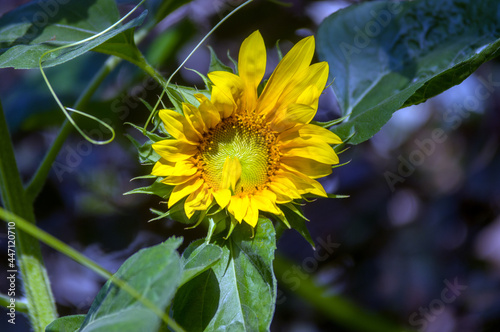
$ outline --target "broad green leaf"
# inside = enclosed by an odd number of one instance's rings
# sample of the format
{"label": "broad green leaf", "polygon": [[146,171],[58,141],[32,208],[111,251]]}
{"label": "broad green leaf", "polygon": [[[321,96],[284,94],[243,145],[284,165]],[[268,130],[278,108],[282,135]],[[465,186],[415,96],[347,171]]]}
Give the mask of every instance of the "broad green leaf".
{"label": "broad green leaf", "polygon": [[217,245],[207,244],[201,239],[190,244],[183,253],[181,259],[183,266],[183,276],[180,284],[182,285],[205,271],[215,264],[221,258],[222,250]]}
{"label": "broad green leaf", "polygon": [[[114,0],[73,0],[63,4],[56,1],[44,1],[34,1],[5,14],[0,19],[0,68],[11,67],[22,69],[38,68],[38,62],[42,54],[49,50],[88,38],[106,29],[119,20],[119,14]],[[128,29],[135,27],[141,24],[147,13],[143,12],[140,16],[88,42],[72,47],[51,53],[43,58],[43,67],[51,67],[70,60],[102,44]],[[129,40],[130,36],[116,37],[115,41],[120,40]],[[103,49],[112,50],[113,45]]]}
{"label": "broad green leaf", "polygon": [[[134,64],[141,68],[143,68],[146,61],[144,57],[137,47],[134,40],[134,29],[128,29],[110,39],[94,48],[91,50],[93,51],[116,56],[121,58]],[[143,12],[141,16],[143,20],[147,12]]]}
{"label": "broad green leaf", "polygon": [[[169,304],[178,286],[182,276],[182,265],[178,254],[176,250],[181,243],[182,239],[171,238],[163,243],[146,249],[141,250],[126,260],[114,276],[125,282],[163,312]],[[98,331],[108,332],[113,331],[158,331],[162,320],[150,309],[127,292],[108,280],[96,297],[90,309],[82,326],[81,332]]]}
{"label": "broad green leaf", "polygon": [[355,132],[349,144],[358,144],[372,137],[391,117],[396,110],[414,104],[420,103],[461,82],[470,75],[483,63],[497,56],[500,45],[500,2],[496,0],[418,0],[405,2],[381,1],[368,2],[346,8],[333,14],[323,21],[318,30],[317,43],[319,59],[328,61],[330,68],[330,80],[334,80],[332,85],[344,115],[348,116],[347,120],[333,129],[343,140]]}
{"label": "broad green leaf", "polygon": [[175,320],[188,331],[268,331],[274,311],[276,296],[276,282],[272,266],[275,249],[275,236],[274,227],[269,219],[259,219],[253,239],[250,226],[245,224],[237,225],[229,239],[225,240],[219,237],[214,244],[222,248],[222,258],[209,269],[188,282],[181,287],[175,297],[173,308]]}
{"label": "broad green leaf", "polygon": [[208,269],[187,283],[180,287],[176,294],[173,305],[174,317],[177,323],[181,325],[185,330],[190,332],[205,331],[210,331],[207,327],[214,318],[217,312],[221,295],[221,290],[218,279],[212,269]]}
{"label": "broad green leaf", "polygon": [[85,315],[73,315],[61,317],[55,320],[51,323],[45,328],[45,332],[74,332],[79,331],[80,327],[85,319]]}

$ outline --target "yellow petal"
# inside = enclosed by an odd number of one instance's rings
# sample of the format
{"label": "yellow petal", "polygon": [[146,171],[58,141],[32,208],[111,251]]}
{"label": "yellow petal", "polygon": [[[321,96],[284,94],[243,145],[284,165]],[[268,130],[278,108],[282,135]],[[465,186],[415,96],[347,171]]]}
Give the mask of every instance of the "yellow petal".
{"label": "yellow petal", "polygon": [[204,122],[199,110],[194,106],[190,104],[186,103],[183,103],[183,110],[186,121],[194,128],[195,132],[199,139],[203,139],[203,133],[207,132],[207,128]]}
{"label": "yellow petal", "polygon": [[243,220],[251,226],[254,227],[258,224],[259,211],[254,203],[253,205],[252,202],[252,197],[249,197],[249,203],[248,208],[246,214],[243,219]]}
{"label": "yellow petal", "polygon": [[218,110],[221,118],[226,118],[230,116],[236,108],[236,104],[231,94],[228,92],[217,86],[213,86],[211,94],[211,101]]}
{"label": "yellow petal", "polygon": [[215,191],[212,193],[217,202],[217,203],[221,208],[225,208],[228,204],[231,198],[231,191],[228,189],[220,189],[222,190]]}
{"label": "yellow petal", "polygon": [[327,196],[325,191],[321,184],[315,180],[310,178],[307,176],[297,172],[289,171],[283,171],[282,169],[282,174],[292,181],[297,191],[302,195],[308,193],[314,194],[314,195],[322,197],[326,197]]}
{"label": "yellow petal", "polygon": [[[244,85],[242,79],[238,76],[234,74],[228,72],[220,71],[215,71],[207,74],[210,80],[211,80],[215,87],[217,87],[224,96],[231,99],[235,107],[240,106],[241,102],[241,98],[244,91]],[[212,101],[215,105],[213,98],[214,91],[212,89]]]}
{"label": "yellow petal", "polygon": [[321,140],[316,138],[304,139],[300,137],[284,143],[280,146],[280,151],[284,157],[302,157],[306,158],[313,159],[321,163],[333,165],[338,163],[339,161],[338,157],[333,149],[328,144]]}
{"label": "yellow petal", "polygon": [[283,111],[276,115],[271,124],[272,129],[278,132],[284,131],[293,127],[297,124],[307,124],[312,120],[316,113],[316,109],[313,108],[307,105],[297,104],[291,104],[287,109]]}
{"label": "yellow petal", "polygon": [[200,102],[200,106],[198,108],[205,124],[208,129],[214,128],[221,120],[220,114],[218,110],[206,96],[202,94],[194,94],[195,98]]}
{"label": "yellow petal", "polygon": [[282,175],[276,175],[272,177],[271,181],[268,186],[269,186],[269,190],[273,192],[276,196],[276,203],[281,204],[289,202],[295,199],[300,199],[301,197],[300,193],[297,191],[295,186],[291,180]]}
{"label": "yellow petal", "polygon": [[292,140],[296,138],[301,137],[304,139],[313,138],[324,140],[328,144],[338,144],[342,143],[341,139],[335,134],[329,130],[316,125],[310,124],[306,124],[302,125],[299,125],[280,133],[277,137],[278,141],[285,141]]}
{"label": "yellow petal", "polygon": [[168,202],[168,206],[169,208],[179,201],[183,198],[195,191],[204,183],[203,179],[199,177],[196,177],[192,179],[192,180],[182,184],[175,186],[171,194]]}
{"label": "yellow petal", "polygon": [[173,140],[163,140],[152,144],[153,149],[162,157],[167,160],[171,162],[175,162],[185,160],[195,155],[198,150],[197,146],[188,143],[183,141]]}
{"label": "yellow petal", "polygon": [[184,206],[186,214],[190,219],[196,210],[206,210],[212,202],[212,198],[208,188],[205,183],[199,188],[190,194],[186,200]]}
{"label": "yellow petal", "polygon": [[268,212],[273,214],[278,215],[282,213],[280,209],[276,205],[276,194],[269,190],[265,189],[257,192],[251,197],[251,204],[256,206],[260,211]]}
{"label": "yellow petal", "polygon": [[249,202],[248,195],[241,196],[235,195],[236,196],[232,196],[228,206],[228,210],[234,217],[240,224],[246,214],[249,206]]}
{"label": "yellow petal", "polygon": [[314,85],[310,85],[304,90],[302,92],[298,97],[296,102],[298,103],[296,104],[306,105],[314,109],[315,110],[317,110],[317,106],[319,98],[320,95],[322,90],[318,90]]}
{"label": "yellow petal", "polygon": [[257,98],[257,88],[265,73],[266,63],[266,48],[262,37],[259,31],[256,31],[245,39],[242,44],[240,49],[238,63],[238,72],[244,83],[245,89],[244,95],[246,107],[248,109],[254,109]]}
{"label": "yellow petal", "polygon": [[172,110],[163,109],[159,111],[159,115],[164,125],[167,132],[175,138],[181,140],[187,140],[193,142],[198,142],[199,137],[196,133],[194,129],[186,120],[184,116]]}
{"label": "yellow petal", "polygon": [[169,176],[161,181],[163,183],[169,185],[174,185],[174,186],[186,183],[187,182],[191,181],[191,180],[199,177],[199,175],[195,174],[194,175],[186,176]]}
{"label": "yellow petal", "polygon": [[169,176],[189,176],[193,175],[198,171],[198,167],[195,166],[191,160],[188,160],[184,161],[180,161],[176,163],[170,174],[166,175]]}
{"label": "yellow petal", "polygon": [[328,164],[324,164],[316,161],[312,155],[311,158],[312,159],[299,157],[293,156],[295,157],[283,157],[280,159],[281,167],[288,169],[292,169],[299,172],[304,174],[314,179],[322,177],[327,176],[332,173],[332,166]]}
{"label": "yellow petal", "polygon": [[159,158],[161,159],[157,162],[156,162],[151,173],[152,175],[159,176],[166,176],[170,175],[175,166],[175,162],[170,162],[163,158]]}
{"label": "yellow petal", "polygon": [[304,103],[298,100],[304,92],[309,89],[314,92],[311,102],[306,104],[317,108],[317,101],[322,91],[324,90],[328,76],[329,70],[328,64],[325,62],[319,62],[321,63],[316,63],[308,67],[301,72],[294,76],[293,80],[289,84],[280,96],[277,104]]}
{"label": "yellow petal", "polygon": [[242,170],[240,162],[238,158],[234,156],[228,156],[225,161],[223,167],[221,184],[220,189],[230,189],[234,194],[236,184],[239,180],[241,176]]}
{"label": "yellow petal", "polygon": [[272,74],[257,103],[257,112],[260,113],[264,112],[267,113],[274,108],[280,96],[290,83],[294,76],[308,67],[312,59],[314,52],[314,37],[311,36],[303,39],[296,44],[285,56],[280,62]]}

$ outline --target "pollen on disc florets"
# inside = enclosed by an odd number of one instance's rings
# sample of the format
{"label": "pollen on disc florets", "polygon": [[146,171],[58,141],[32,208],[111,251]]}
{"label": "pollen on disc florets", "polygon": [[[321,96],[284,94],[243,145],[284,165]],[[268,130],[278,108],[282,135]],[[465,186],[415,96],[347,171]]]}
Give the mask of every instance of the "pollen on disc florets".
{"label": "pollen on disc florets", "polygon": [[268,181],[269,177],[273,175],[279,167],[279,150],[276,144],[277,134],[270,130],[263,117],[258,117],[252,114],[236,114],[224,119],[204,135],[199,148],[198,158],[203,177],[208,185],[215,190],[219,190],[222,179],[223,167],[227,157],[237,157],[242,168],[241,176],[235,188],[235,194],[244,193],[251,193],[264,187]]}

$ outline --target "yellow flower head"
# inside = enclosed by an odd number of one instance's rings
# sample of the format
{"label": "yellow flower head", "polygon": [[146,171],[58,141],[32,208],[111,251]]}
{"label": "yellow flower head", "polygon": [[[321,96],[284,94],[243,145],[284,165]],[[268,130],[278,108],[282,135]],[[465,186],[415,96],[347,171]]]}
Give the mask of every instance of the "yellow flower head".
{"label": "yellow flower head", "polygon": [[328,130],[310,123],[317,111],[319,97],[325,86],[328,75],[328,64],[323,62],[310,65],[314,52],[314,37],[306,37],[296,44],[277,66],[260,95],[257,89],[265,74],[266,60],[266,49],[261,35],[257,30],[242,42],[238,60],[238,75],[221,71],[210,72],[208,76],[213,85],[210,99],[201,94],[194,95],[200,103],[198,107],[183,103],[183,115],[171,110],[160,110],[159,115],[172,138],[153,143],[153,149],[162,157],[153,168],[152,175],[165,177],[163,183],[174,186],[168,202],[169,208],[186,197],[184,204],[185,213],[190,219],[197,210],[206,210],[216,203],[222,209],[226,208],[230,215],[239,222],[244,221],[254,227],[257,223],[260,211],[283,217],[280,204],[288,203],[306,194],[327,197],[322,185],[314,179],[331,174],[333,164],[339,163],[338,157],[330,145],[342,143],[339,137]]}

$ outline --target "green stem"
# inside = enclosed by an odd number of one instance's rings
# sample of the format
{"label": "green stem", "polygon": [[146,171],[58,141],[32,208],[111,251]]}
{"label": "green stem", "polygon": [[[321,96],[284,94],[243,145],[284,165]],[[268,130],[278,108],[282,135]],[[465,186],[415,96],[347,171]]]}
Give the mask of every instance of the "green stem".
{"label": "green stem", "polygon": [[[16,261],[23,278],[24,289],[32,327],[36,331],[44,331],[46,325],[53,321],[57,316],[54,299],[50,288],[48,276],[44,265],[38,240],[14,226],[11,230],[15,237],[15,255]],[[8,210],[34,224],[35,220],[32,204],[28,199],[25,193],[17,166],[12,144],[2,107],[0,103],[0,191],[4,206]],[[9,266],[9,268],[15,270],[15,266]],[[18,290],[15,294],[19,297],[20,293]]]}
{"label": "green stem", "polygon": [[[16,312],[19,312],[27,314],[28,312],[28,307],[26,303],[17,299],[16,298],[15,304],[15,308]],[[4,294],[0,294],[0,306],[5,307],[7,308],[11,303],[11,298],[8,296]]]}
{"label": "green stem", "polygon": [[[319,286],[314,282],[312,277],[294,273],[300,279],[300,283],[293,283],[295,288],[294,292],[312,305],[318,310],[336,322],[348,328],[349,330],[367,332],[399,332],[408,330],[379,316],[364,310],[352,302],[338,295],[327,295],[327,290],[323,287]],[[290,279],[290,274],[293,270],[292,267],[294,263],[277,254],[274,263],[274,269],[277,279],[281,286],[291,286],[285,281]]]}
{"label": "green stem", "polygon": [[[26,188],[26,195],[30,203],[33,203],[43,187],[47,178],[53,163],[55,160],[68,136],[74,128],[68,120],[65,120],[57,136],[36,172],[31,179]],[[81,109],[90,99],[105,78],[121,61],[121,59],[113,56],[110,56],[94,77],[75,103],[73,109]]]}

